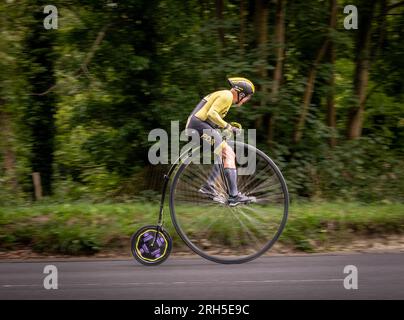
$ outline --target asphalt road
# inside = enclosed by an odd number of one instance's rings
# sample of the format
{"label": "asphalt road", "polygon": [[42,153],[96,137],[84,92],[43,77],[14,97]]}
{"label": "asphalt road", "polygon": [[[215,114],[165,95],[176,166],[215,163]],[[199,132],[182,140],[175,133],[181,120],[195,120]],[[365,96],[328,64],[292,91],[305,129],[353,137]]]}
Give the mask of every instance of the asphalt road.
{"label": "asphalt road", "polygon": [[[223,299],[227,300],[242,299],[404,299],[404,253],[385,253],[377,254],[313,255],[263,257],[249,263],[238,265],[220,265],[198,258],[170,258],[162,265],[155,267],[145,267],[132,260],[94,260],[22,262],[0,262],[0,299],[174,299]],[[47,265],[57,266],[58,276],[58,289],[45,289],[43,285],[46,275],[43,268]],[[353,274],[343,274],[346,265],[354,265],[358,272],[358,289],[344,289],[344,278]]]}

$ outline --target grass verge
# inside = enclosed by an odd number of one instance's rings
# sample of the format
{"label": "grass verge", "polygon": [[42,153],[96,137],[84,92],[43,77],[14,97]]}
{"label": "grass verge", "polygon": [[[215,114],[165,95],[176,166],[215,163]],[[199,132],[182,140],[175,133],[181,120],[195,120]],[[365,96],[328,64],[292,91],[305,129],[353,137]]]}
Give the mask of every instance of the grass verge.
{"label": "grass verge", "polygon": [[[143,225],[155,224],[157,221],[158,205],[145,203],[107,204],[73,203],[75,204],[39,204],[31,206],[7,207],[0,207],[0,251],[7,251],[27,248],[39,253],[52,253],[74,255],[89,255],[99,252],[129,247],[130,235]],[[290,207],[288,222],[279,242],[297,251],[314,252],[325,250],[336,244],[348,243],[358,238],[380,236],[396,234],[404,235],[404,204],[375,204],[343,203],[306,203],[304,204],[294,204]],[[171,224],[167,207],[166,226],[174,241],[174,248],[181,249],[184,245],[175,232]],[[227,232],[224,227],[223,232]]]}

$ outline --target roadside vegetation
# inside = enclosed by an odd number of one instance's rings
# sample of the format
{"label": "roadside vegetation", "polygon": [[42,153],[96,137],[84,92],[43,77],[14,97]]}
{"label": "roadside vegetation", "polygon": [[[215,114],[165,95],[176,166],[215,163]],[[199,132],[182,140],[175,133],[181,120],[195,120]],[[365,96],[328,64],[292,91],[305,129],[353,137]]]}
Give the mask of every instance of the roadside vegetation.
{"label": "roadside vegetation", "polygon": [[[72,204],[39,204],[32,206],[0,207],[0,247],[3,252],[21,249],[30,249],[36,252],[49,254],[90,255],[101,252],[113,250],[128,252],[130,237],[139,227],[157,223],[158,204],[149,203],[105,204],[76,203]],[[334,245],[348,244],[352,241],[359,238],[402,234],[404,230],[404,205],[397,203],[385,203],[366,205],[358,203],[319,203],[296,203],[291,206],[288,222],[279,242],[284,245],[296,251],[311,252],[326,250]],[[166,226],[174,240],[174,251],[184,251],[188,250],[173,229],[167,209]],[[223,227],[222,232],[227,232],[228,228]],[[202,228],[195,223],[194,228]]]}

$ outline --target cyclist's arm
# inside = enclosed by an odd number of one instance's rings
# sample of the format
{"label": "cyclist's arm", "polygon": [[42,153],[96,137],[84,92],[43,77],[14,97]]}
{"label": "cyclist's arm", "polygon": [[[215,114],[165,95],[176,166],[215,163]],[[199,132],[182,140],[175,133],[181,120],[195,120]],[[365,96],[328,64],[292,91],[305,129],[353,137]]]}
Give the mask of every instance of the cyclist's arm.
{"label": "cyclist's arm", "polygon": [[215,110],[211,110],[208,112],[208,116],[209,120],[210,120],[221,128],[224,128],[229,124],[223,120],[220,116],[218,112]]}
{"label": "cyclist's arm", "polygon": [[227,122],[223,120],[220,114],[222,112],[230,107],[232,101],[231,100],[229,101],[228,97],[224,96],[225,97],[218,97],[214,102],[208,112],[207,115],[210,121],[211,121],[217,125],[222,128],[224,128],[229,125],[228,124]]}

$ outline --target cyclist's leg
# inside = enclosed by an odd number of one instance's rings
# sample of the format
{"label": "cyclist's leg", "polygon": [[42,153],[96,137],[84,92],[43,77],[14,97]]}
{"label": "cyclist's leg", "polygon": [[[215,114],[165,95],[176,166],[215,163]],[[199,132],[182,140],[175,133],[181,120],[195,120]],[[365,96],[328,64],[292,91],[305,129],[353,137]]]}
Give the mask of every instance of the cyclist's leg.
{"label": "cyclist's leg", "polygon": [[[221,137],[218,131],[212,127],[207,123],[199,119],[192,114],[188,119],[186,128],[196,130],[200,136],[202,145],[202,150],[207,150],[211,152],[213,146],[220,144],[222,141]],[[220,167],[215,161],[209,174],[205,184],[200,189],[201,192],[214,197],[217,193],[215,189],[215,182],[220,172]]]}
{"label": "cyclist's leg", "polygon": [[[236,167],[235,154],[233,150],[222,137],[219,131],[208,124],[192,115],[188,120],[187,125],[187,129],[193,129],[198,132],[204,145],[203,151],[207,146],[210,151],[213,145],[214,154],[219,157],[220,163],[223,163],[224,173],[228,186],[229,200],[230,204],[244,203],[253,200],[243,195],[239,194],[237,183],[237,171]],[[205,184],[201,187],[199,191],[213,197],[218,194],[215,188],[215,182],[220,172],[220,166],[216,160]]]}
{"label": "cyclist's leg", "polygon": [[238,194],[237,177],[237,171],[235,161],[235,154],[232,148],[224,141],[222,144],[223,144],[222,151],[222,155],[224,171],[225,176],[227,180],[229,189],[228,191],[230,196],[234,197]]}
{"label": "cyclist's leg", "polygon": [[[208,147],[210,151],[213,144],[213,151],[219,161],[215,161],[212,169],[207,180],[207,184],[201,188],[204,190],[212,191],[215,187],[215,182],[220,173],[220,167],[219,163],[223,164],[224,173],[228,188],[228,192],[231,197],[235,197],[238,195],[237,178],[237,173],[235,157],[236,156],[233,150],[226,141],[223,140],[220,132],[212,127],[208,123],[200,121],[198,118],[196,128],[203,128],[201,138],[204,143],[208,142]],[[199,120],[201,123],[197,124]]]}
{"label": "cyclist's leg", "polygon": [[223,161],[224,173],[227,181],[228,187],[228,191],[229,195],[228,202],[231,206],[234,206],[241,203],[248,203],[253,202],[256,200],[254,197],[246,196],[245,194],[241,194],[238,190],[238,186],[237,177],[238,177],[235,158],[236,158],[235,152],[227,142],[223,141],[219,148],[221,148],[220,152],[222,156]]}

